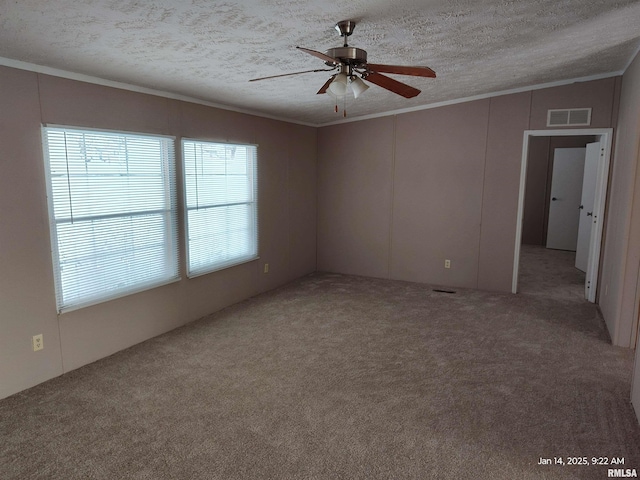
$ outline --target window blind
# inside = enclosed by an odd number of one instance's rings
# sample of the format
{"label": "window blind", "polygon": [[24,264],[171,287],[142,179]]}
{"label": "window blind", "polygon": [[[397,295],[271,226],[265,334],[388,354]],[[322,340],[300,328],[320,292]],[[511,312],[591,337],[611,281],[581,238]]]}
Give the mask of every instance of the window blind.
{"label": "window blind", "polygon": [[168,137],[56,127],[43,127],[43,140],[47,182],[54,272],[58,311],[62,312],[150,288],[179,279],[174,141]]}
{"label": "window blind", "polygon": [[258,258],[257,155],[257,146],[204,142],[184,139],[182,143],[184,169],[187,246],[187,275],[192,277],[249,261]]}

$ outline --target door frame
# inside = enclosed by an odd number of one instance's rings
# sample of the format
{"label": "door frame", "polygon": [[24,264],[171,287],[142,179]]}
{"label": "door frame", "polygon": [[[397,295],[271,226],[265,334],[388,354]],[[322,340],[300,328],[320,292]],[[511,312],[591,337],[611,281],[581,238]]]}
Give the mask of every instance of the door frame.
{"label": "door frame", "polygon": [[586,281],[589,288],[588,301],[595,303],[596,299],[598,273],[604,223],[604,213],[608,186],[610,162],[613,137],[613,128],[588,128],[586,129],[539,130],[525,130],[523,136],[523,145],[521,165],[514,259],[512,283],[512,293],[517,293],[519,266],[522,234],[529,142],[531,137],[585,136],[595,136],[601,144],[601,154],[598,166],[594,204],[594,228],[592,228]]}

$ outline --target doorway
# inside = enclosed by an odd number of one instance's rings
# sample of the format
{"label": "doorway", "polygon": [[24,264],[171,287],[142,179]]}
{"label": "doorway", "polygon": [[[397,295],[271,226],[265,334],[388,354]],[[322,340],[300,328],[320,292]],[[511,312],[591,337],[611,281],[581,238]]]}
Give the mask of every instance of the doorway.
{"label": "doorway", "polygon": [[[531,239],[530,221],[525,227],[524,222],[525,203],[527,192],[527,175],[536,175],[535,170],[527,172],[531,153],[547,142],[547,153],[551,150],[549,145],[569,144],[578,137],[584,137],[580,142],[584,141],[583,146],[587,143],[599,142],[599,151],[597,156],[595,172],[595,185],[592,192],[593,206],[590,212],[580,210],[581,219],[589,212],[588,225],[591,229],[585,235],[583,227],[582,237],[588,236],[586,252],[582,261],[586,266],[584,289],[584,298],[593,303],[596,301],[597,285],[602,238],[605,202],[607,189],[612,137],[612,129],[577,129],[573,130],[532,130],[524,132],[519,195],[514,262],[514,269],[512,283],[512,292],[517,294],[518,288],[519,272],[523,238],[529,243]],[[551,173],[545,170],[547,190],[541,194],[546,197],[543,209],[538,211],[538,215],[542,215],[543,233],[537,232],[539,244],[546,244],[546,236],[548,232],[548,225],[549,205],[552,201],[553,196],[549,195],[551,188]]]}

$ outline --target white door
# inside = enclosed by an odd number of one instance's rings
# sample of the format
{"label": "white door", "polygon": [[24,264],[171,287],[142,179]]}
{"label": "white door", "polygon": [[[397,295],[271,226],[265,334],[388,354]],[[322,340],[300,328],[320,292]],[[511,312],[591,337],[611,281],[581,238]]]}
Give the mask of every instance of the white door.
{"label": "white door", "polygon": [[552,249],[576,251],[578,234],[579,218],[579,209],[581,198],[586,148],[556,148],[554,152],[548,226],[546,247]]}
{"label": "white door", "polygon": [[588,268],[588,262],[592,227],[594,218],[593,217],[597,171],[600,154],[600,142],[587,144],[586,151],[583,179],[581,201],[579,209],[579,223],[575,267],[582,271],[586,272]]}

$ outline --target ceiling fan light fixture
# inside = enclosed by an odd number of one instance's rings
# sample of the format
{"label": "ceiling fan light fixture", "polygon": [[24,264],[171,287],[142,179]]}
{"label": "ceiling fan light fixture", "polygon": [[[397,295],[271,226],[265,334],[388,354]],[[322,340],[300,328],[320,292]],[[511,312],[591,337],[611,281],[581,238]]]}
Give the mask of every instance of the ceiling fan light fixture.
{"label": "ceiling fan light fixture", "polygon": [[329,86],[328,89],[332,94],[338,97],[345,96],[348,90],[348,78],[346,73],[342,72],[336,76]]}
{"label": "ceiling fan light fixture", "polygon": [[370,87],[359,77],[353,76],[350,83],[351,88],[356,99]]}

